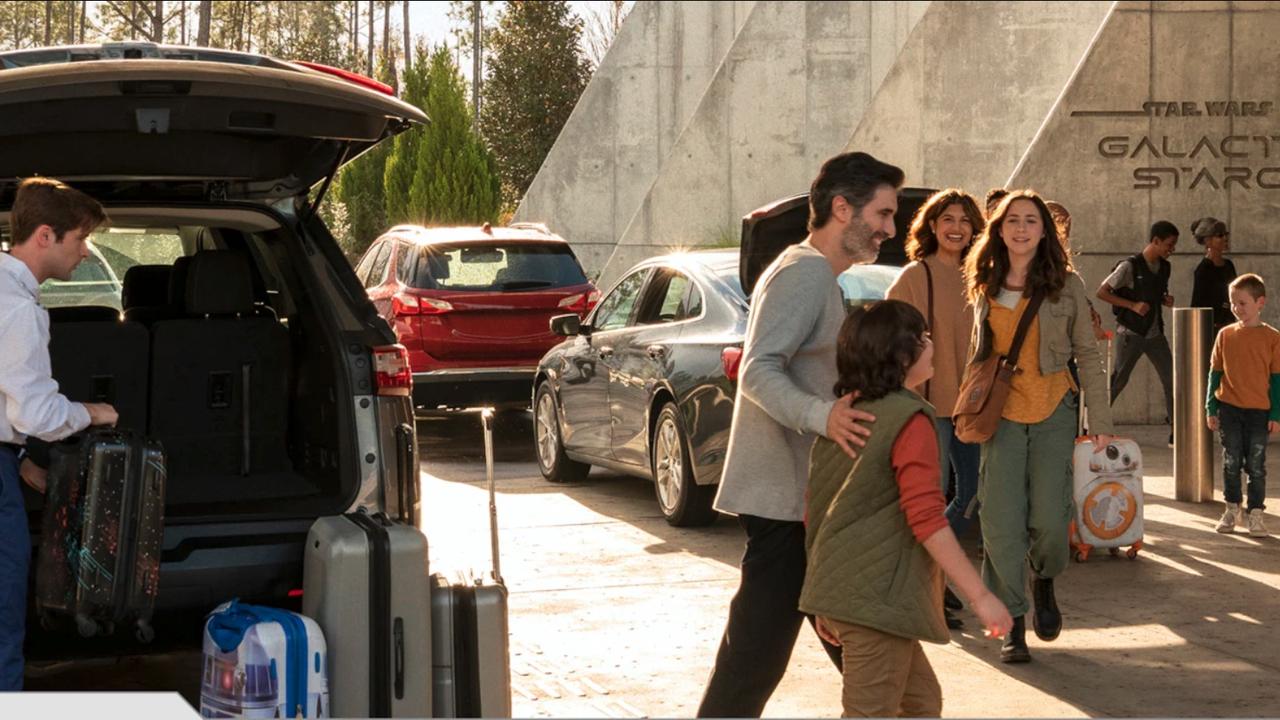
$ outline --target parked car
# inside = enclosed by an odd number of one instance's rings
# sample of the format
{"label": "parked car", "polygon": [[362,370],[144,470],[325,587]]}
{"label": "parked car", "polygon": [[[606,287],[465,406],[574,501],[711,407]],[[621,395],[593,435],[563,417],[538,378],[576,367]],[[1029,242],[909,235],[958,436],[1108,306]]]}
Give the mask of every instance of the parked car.
{"label": "parked car", "polygon": [[[568,338],[542,357],[534,382],[534,420],[536,453],[541,473],[552,482],[580,481],[594,465],[654,481],[659,510],[671,525],[682,526],[706,525],[718,516],[712,506],[727,450],[750,292],[762,270],[788,246],[807,236],[808,194],[783,199],[752,212],[743,218],[742,241],[738,251],[701,251],[663,256],[642,261],[625,272],[586,319],[569,314],[551,319],[552,330]],[[909,187],[901,192],[895,222],[897,236],[882,245],[879,264],[852,266],[837,278],[848,309],[881,299],[902,270],[902,236],[915,213],[933,190]]]}
{"label": "parked car", "polygon": [[[119,409],[121,425],[161,441],[168,457],[165,524],[157,608],[162,613],[190,608],[203,612],[232,597],[274,604],[296,603],[302,587],[302,556],[307,532],[315,518],[365,507],[416,524],[420,508],[408,353],[377,311],[316,210],[333,176],[344,163],[427,118],[380,83],[344,71],[293,64],[258,55],[132,42],[0,52],[0,222],[6,222],[18,179],[37,174],[59,178],[103,201],[114,227],[139,229],[173,244],[177,261],[133,267],[124,276],[123,320],[115,305],[55,308],[51,325],[51,360],[59,386],[75,400],[107,399]],[[31,497],[32,531],[40,532],[40,498]],[[32,641],[32,651],[48,655],[51,645]],[[75,639],[81,651],[92,643]]]}
{"label": "parked car", "polygon": [[42,283],[40,290],[41,303],[48,308],[71,306],[102,306],[121,310],[122,284],[99,248],[93,242],[88,242],[89,254],[76,268],[69,281],[49,280]]}
{"label": "parked car", "polygon": [[[535,382],[534,417],[537,458],[542,475],[553,482],[581,481],[593,465],[654,480],[659,509],[670,524],[681,526],[705,525],[717,517],[711,506],[727,449],[748,306],[739,281],[738,251],[703,251],[652,258],[636,265],[605,295],[596,312],[584,322],[571,314],[553,319],[553,329],[569,338],[543,357]],[[838,278],[849,306],[880,299],[902,268],[870,265],[852,267]]]}
{"label": "parked car", "polygon": [[396,226],[375,241],[355,268],[376,308],[408,350],[414,385],[414,405],[428,409],[489,405],[497,407],[527,407],[538,360],[561,339],[548,329],[551,317],[571,311],[584,318],[599,299],[599,293],[587,277],[567,241],[540,225],[524,223],[495,228],[486,223],[479,227],[426,228],[410,225]]}

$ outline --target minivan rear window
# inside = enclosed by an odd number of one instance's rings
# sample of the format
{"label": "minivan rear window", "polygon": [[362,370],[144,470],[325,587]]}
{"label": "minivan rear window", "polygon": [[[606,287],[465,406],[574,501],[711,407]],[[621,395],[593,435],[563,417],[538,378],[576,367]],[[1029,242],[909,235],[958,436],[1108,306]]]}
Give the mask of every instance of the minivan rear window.
{"label": "minivan rear window", "polygon": [[468,291],[532,291],[581,285],[589,282],[568,245],[545,243],[484,243],[473,244],[434,245],[420,249],[411,268],[401,267],[401,280],[415,288]]}

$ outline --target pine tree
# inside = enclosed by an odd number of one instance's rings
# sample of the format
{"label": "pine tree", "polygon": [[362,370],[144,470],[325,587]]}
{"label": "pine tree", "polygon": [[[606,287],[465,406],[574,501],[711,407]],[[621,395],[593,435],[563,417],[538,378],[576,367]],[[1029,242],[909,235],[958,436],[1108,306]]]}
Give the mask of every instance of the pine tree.
{"label": "pine tree", "polygon": [[500,203],[500,187],[492,158],[472,127],[463,80],[448,49],[442,46],[429,54],[422,47],[405,78],[405,100],[420,106],[430,118],[430,124],[424,128],[409,131],[397,139],[385,172],[386,205],[389,221],[434,224],[478,223],[495,220]]}
{"label": "pine tree", "polygon": [[544,0],[537,2],[509,2],[502,11],[496,28],[487,37],[487,69],[482,92],[481,123],[484,136],[490,144],[502,177],[504,200],[511,205],[517,203],[531,183],[585,88],[590,76],[589,64],[580,47],[584,24],[564,0]]}

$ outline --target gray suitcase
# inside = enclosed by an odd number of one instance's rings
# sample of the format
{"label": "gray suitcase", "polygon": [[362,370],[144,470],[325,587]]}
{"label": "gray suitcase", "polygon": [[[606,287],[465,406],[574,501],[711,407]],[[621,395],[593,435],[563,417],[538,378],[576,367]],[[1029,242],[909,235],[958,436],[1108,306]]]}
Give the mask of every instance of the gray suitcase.
{"label": "gray suitcase", "polygon": [[432,712],[430,672],[432,664],[430,586],[426,537],[417,528],[393,523],[382,514],[370,515],[362,511],[346,515],[320,518],[312,526],[307,541],[304,568],[303,613],[317,621],[327,638],[331,716],[336,717],[428,717]]}
{"label": "gray suitcase", "polygon": [[432,643],[433,647],[433,716],[439,718],[511,718],[511,691],[507,591],[500,573],[492,447],[492,409],[484,409],[481,415],[484,431],[493,568],[489,579],[471,573],[452,582],[440,574],[431,576]]}

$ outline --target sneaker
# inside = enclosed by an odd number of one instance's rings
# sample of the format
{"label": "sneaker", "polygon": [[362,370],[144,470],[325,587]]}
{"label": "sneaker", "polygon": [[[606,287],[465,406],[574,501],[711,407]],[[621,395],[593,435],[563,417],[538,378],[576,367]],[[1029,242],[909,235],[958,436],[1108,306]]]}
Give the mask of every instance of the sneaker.
{"label": "sneaker", "polygon": [[1242,511],[1239,503],[1225,503],[1226,508],[1216,528],[1217,532],[1222,533],[1231,533],[1241,518]]}
{"label": "sneaker", "polygon": [[1251,537],[1268,537],[1269,534],[1265,527],[1263,517],[1263,509],[1253,509],[1248,511],[1247,519],[1248,533]]}
{"label": "sneaker", "polygon": [[1174,436],[1172,432],[1171,432],[1169,436],[1168,443],[1168,447],[1170,448],[1174,448]]}

